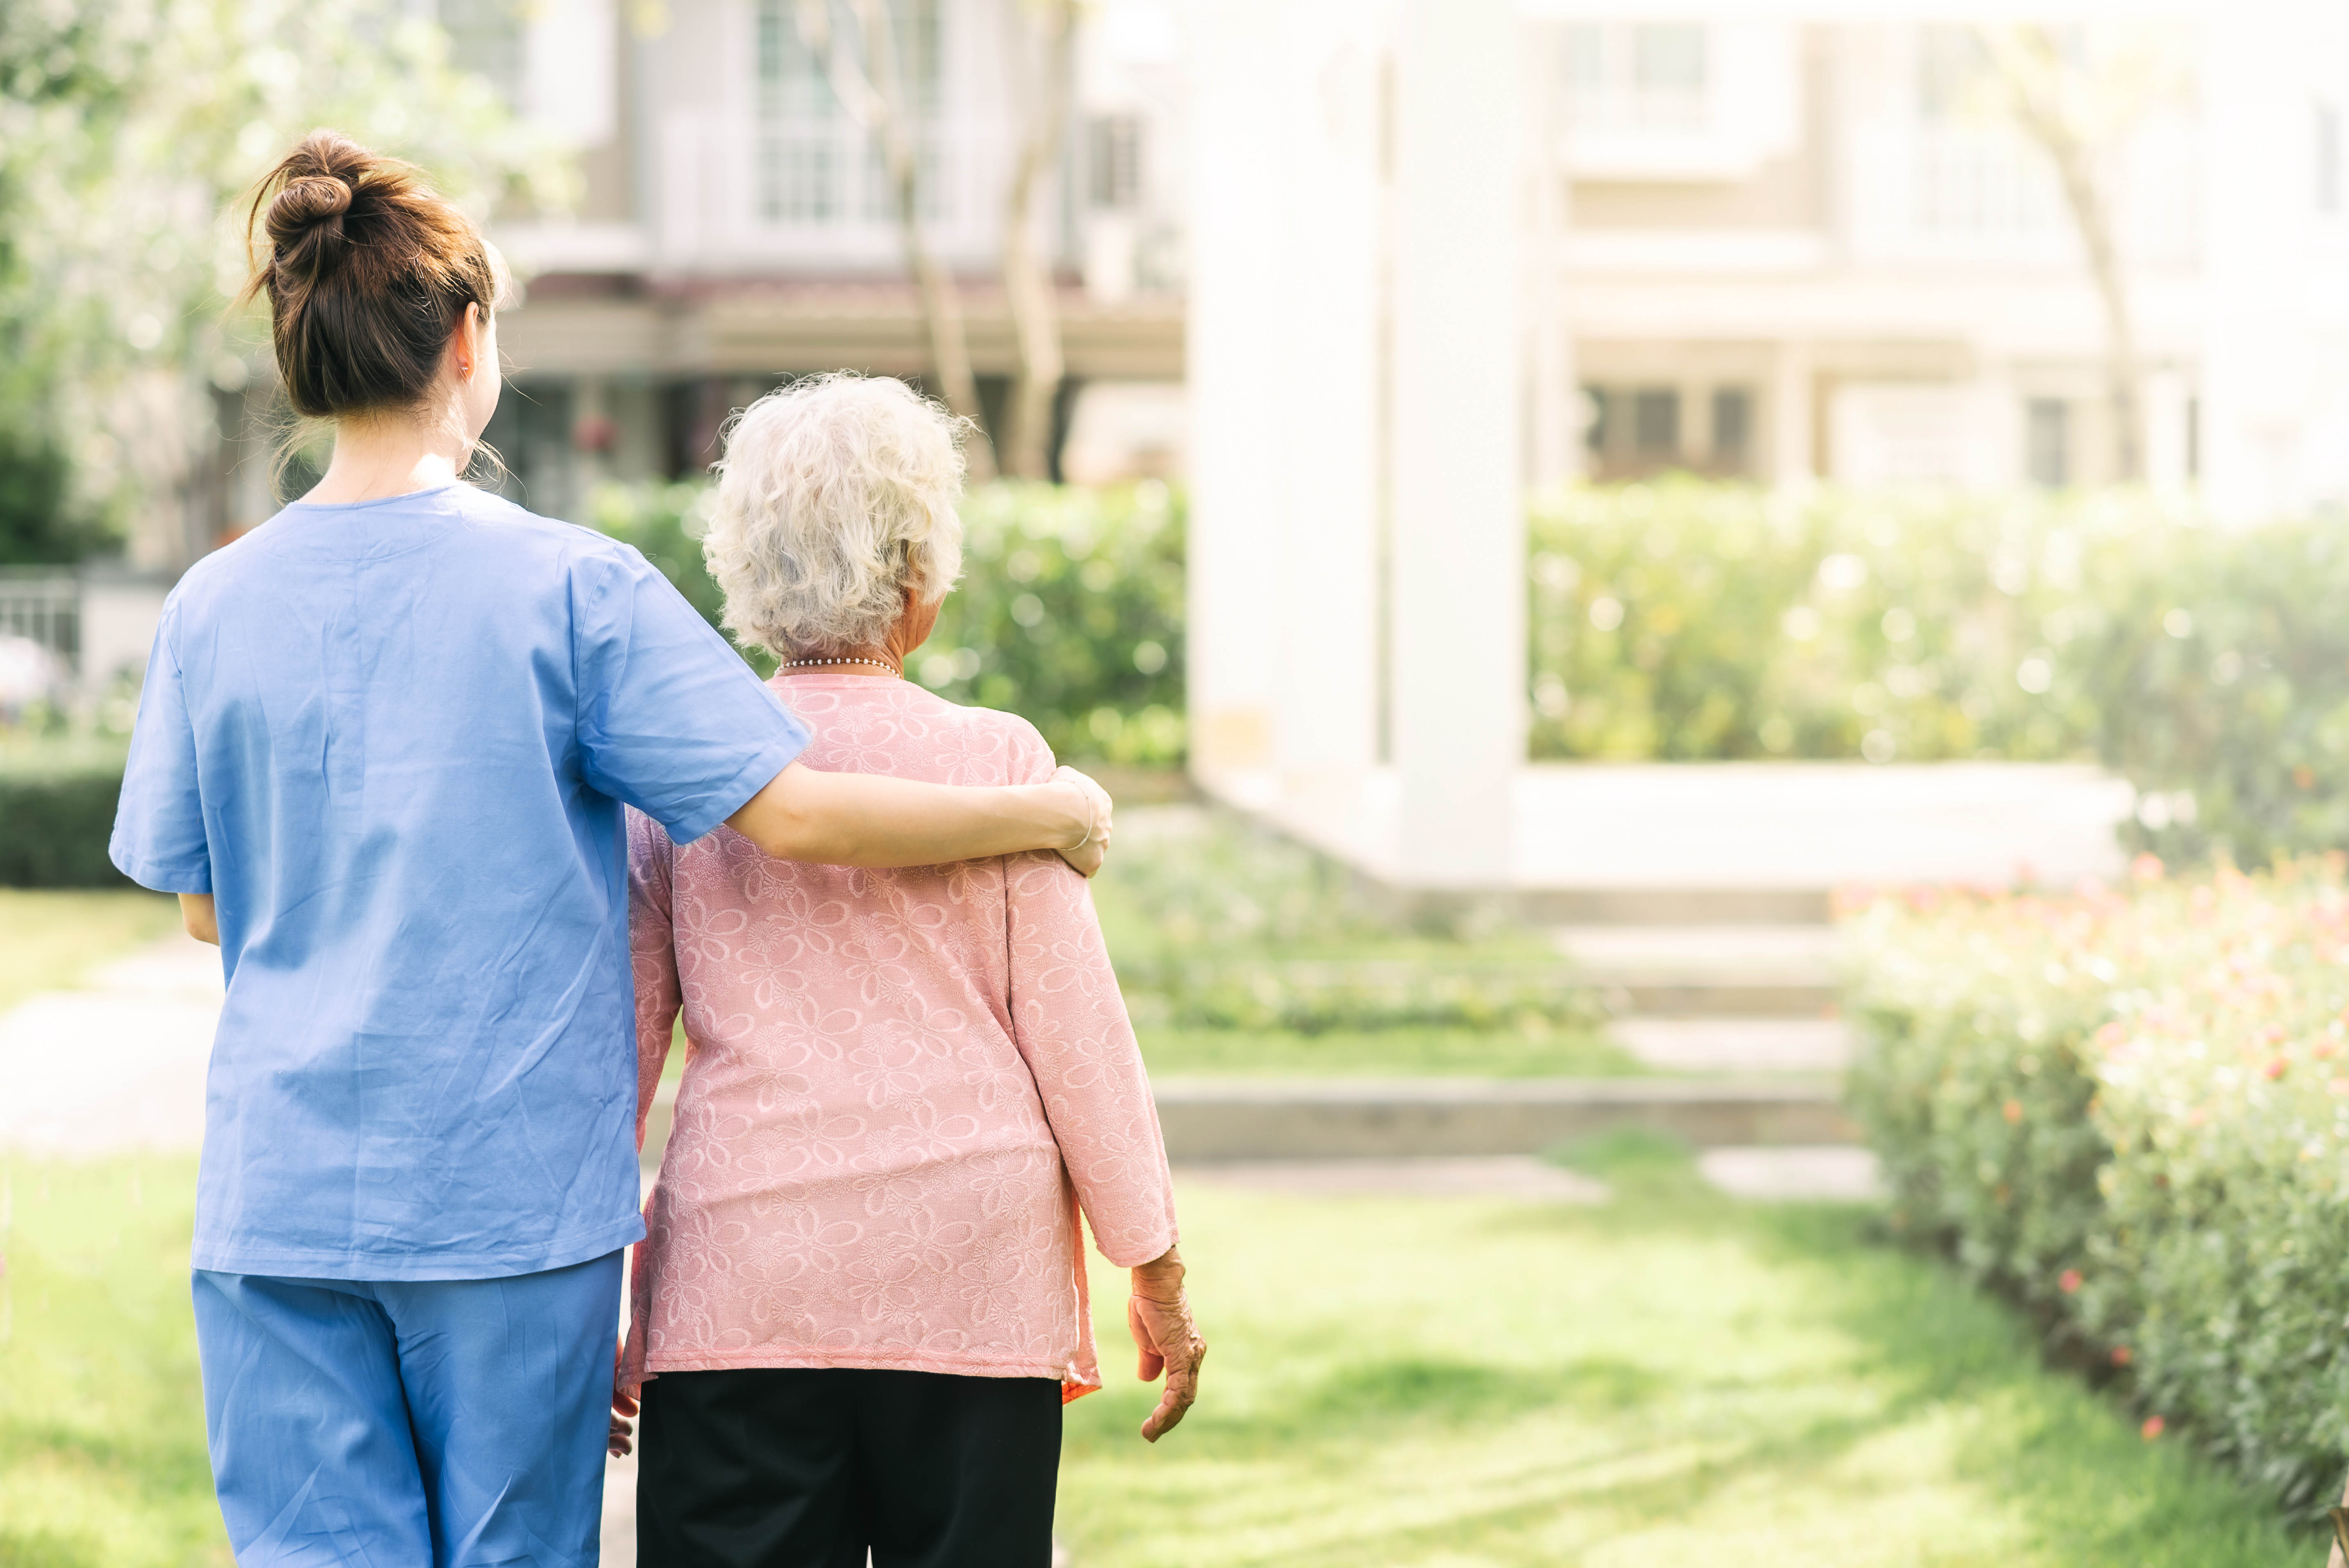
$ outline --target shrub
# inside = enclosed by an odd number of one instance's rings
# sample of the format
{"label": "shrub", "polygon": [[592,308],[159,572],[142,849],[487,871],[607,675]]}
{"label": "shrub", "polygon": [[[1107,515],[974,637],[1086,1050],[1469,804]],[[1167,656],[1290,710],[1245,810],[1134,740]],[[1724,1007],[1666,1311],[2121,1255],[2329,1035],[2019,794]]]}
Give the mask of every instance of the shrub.
{"label": "shrub", "polygon": [[2006,498],[1818,492],[1805,499],[1679,480],[1609,490],[1570,488],[1538,501],[1531,514],[1532,754],[1555,758],[2102,759],[2142,792],[2133,841],[2176,859],[2220,851],[2242,862],[2349,844],[2349,542],[2332,521],[2218,530],[2132,492]]}
{"label": "shrub", "polygon": [[[1013,484],[988,485],[965,500],[966,572],[908,673],[951,700],[1003,708],[1030,719],[1059,755],[1153,767],[1177,766],[1185,757],[1183,624],[1185,554],[1182,496],[1154,481],[1094,490]],[[637,547],[709,620],[717,625],[723,598],[701,564],[698,539],[707,516],[706,484],[689,483],[600,487],[590,502],[593,525]],[[773,661],[750,652],[745,655],[764,673]]]}
{"label": "shrub", "polygon": [[120,887],[129,883],[112,865],[107,852],[124,771],[125,751],[120,746],[99,741],[12,743],[0,747],[0,885],[21,887]]}
{"label": "shrub", "polygon": [[2296,1508],[2328,1499],[2349,1456],[2349,897],[2338,858],[2295,862],[2254,879],[2223,868],[2208,878],[2169,882],[2148,859],[2129,894],[2091,889],[2067,899],[1960,895],[1880,902],[1857,920],[1852,1010],[1867,1043],[1849,1081],[1852,1101],[1886,1165],[1898,1226],[1951,1246],[1970,1271],[2037,1307],[2058,1342],[2125,1377],[2147,1411],[2186,1426],[2258,1485]]}
{"label": "shrub", "polygon": [[2087,584],[2083,541],[2101,520],[2040,501],[1994,505],[1947,494],[1790,496],[1681,480],[1609,490],[1569,489],[1536,502],[1530,520],[1534,756],[1548,758],[1725,759],[1775,757],[1926,760],[1987,756],[2027,760],[2087,755],[2095,742],[2095,712],[2083,693],[2028,668],[2075,634],[2067,617]]}
{"label": "shrub", "polygon": [[1125,997],[1137,1024],[1202,1029],[1327,1031],[1425,1027],[1528,1031],[1594,1027],[1601,1015],[1595,997],[1540,933],[1507,927],[1435,934],[1408,931],[1371,906],[1349,870],[1284,837],[1217,811],[1180,808],[1133,813],[1094,891]]}

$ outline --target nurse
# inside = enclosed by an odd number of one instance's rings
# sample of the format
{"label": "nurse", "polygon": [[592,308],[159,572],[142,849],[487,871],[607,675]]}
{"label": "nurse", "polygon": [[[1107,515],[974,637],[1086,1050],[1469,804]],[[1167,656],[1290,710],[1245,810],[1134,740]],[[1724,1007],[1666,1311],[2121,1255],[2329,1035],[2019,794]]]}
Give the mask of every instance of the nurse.
{"label": "nurse", "polygon": [[641,1237],[623,803],[637,807],[681,844],[727,824],[772,857],[867,867],[921,865],[1056,848],[1089,874],[1107,837],[1107,799],[1077,774],[1030,787],[967,789],[794,766],[810,735],[635,550],[492,498],[460,480],[500,394],[494,315],[503,275],[480,233],[411,170],[321,130],[285,160],[254,201],[268,246],[250,290],[269,298],[277,364],[295,410],[336,422],[332,465],[307,496],[187,573],[163,611],[135,731],[111,851],[134,881],[180,896],[190,932],[222,946],[229,989],[212,1056],[192,1258],[195,1312],[217,1493],[240,1564],[593,1564],[624,1247]]}

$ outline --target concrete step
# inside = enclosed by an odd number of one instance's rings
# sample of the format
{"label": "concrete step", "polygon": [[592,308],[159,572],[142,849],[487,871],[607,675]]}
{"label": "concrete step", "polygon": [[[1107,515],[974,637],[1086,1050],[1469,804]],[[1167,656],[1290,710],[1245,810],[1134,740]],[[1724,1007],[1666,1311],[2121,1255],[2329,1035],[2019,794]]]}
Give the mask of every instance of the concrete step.
{"label": "concrete step", "polygon": [[1596,986],[1617,1014],[1661,1017],[1758,1017],[1817,1018],[1833,1013],[1837,993],[1837,934],[1826,924],[1697,925],[1578,925],[1556,928],[1553,939],[1581,976]]}
{"label": "concrete step", "polygon": [[1851,1143],[1857,1134],[1841,1111],[1837,1087],[1828,1078],[1727,1077],[1716,1078],[1524,1079],[1422,1078],[1311,1079],[1182,1078],[1159,1081],[1155,1095],[1170,1156],[1180,1161],[1532,1154],[1573,1138],[1620,1127],[1644,1127],[1674,1134],[1697,1146]]}
{"label": "concrete step", "polygon": [[1561,926],[1826,925],[1832,912],[1833,888],[1821,885],[1774,887],[1619,886],[1520,888],[1508,900],[1513,914],[1528,924]]}
{"label": "concrete step", "polygon": [[1759,1017],[1626,1017],[1610,1023],[1608,1034],[1645,1067],[1663,1071],[1732,1073],[1840,1073],[1850,1062],[1855,1043],[1847,1025],[1836,1018],[1766,1016]]}

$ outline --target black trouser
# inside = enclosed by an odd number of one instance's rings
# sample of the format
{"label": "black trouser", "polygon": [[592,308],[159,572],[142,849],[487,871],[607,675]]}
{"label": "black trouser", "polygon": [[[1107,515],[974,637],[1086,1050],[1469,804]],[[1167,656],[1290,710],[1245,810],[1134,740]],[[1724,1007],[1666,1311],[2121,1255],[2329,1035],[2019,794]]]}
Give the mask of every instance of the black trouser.
{"label": "black trouser", "polygon": [[1061,1385],[1053,1379],[983,1377],[878,1369],[746,1369],[660,1374],[643,1388],[637,1511],[640,1568],[864,1568],[868,1547],[874,1568],[1049,1568],[1061,1427]]}

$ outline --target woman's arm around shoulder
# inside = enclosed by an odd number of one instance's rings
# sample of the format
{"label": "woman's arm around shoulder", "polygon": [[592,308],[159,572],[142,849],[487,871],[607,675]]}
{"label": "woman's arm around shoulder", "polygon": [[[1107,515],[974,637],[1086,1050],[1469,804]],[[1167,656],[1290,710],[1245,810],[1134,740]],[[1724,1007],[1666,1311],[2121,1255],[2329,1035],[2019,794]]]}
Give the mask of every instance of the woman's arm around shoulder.
{"label": "woman's arm around shoulder", "polygon": [[1036,851],[1054,851],[1086,877],[1097,871],[1106,855],[1112,823],[1110,797],[1087,776],[1067,768],[1039,783],[988,787],[941,785],[875,775],[823,772],[793,762],[726,821],[773,858],[880,869],[947,863]]}

